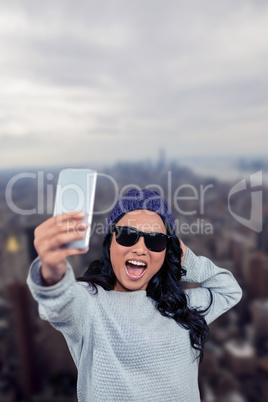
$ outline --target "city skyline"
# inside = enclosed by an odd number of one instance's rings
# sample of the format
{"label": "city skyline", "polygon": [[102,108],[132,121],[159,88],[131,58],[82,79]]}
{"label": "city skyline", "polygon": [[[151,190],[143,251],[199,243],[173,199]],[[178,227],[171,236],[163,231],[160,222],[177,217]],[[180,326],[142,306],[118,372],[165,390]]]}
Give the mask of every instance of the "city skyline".
{"label": "city skyline", "polygon": [[[267,187],[263,189],[263,199],[264,223],[262,232],[258,233],[233,218],[228,211],[227,204],[228,193],[233,186],[232,182],[212,181],[208,178],[201,178],[190,171],[173,164],[169,192],[166,179],[168,173],[159,163],[149,167],[145,164],[126,165],[110,167],[109,174],[116,179],[120,189],[134,181],[142,187],[157,181],[167,196],[170,191],[174,195],[178,188],[187,182],[200,193],[197,199],[180,201],[180,211],[174,210],[174,219],[179,218],[182,225],[178,235],[182,235],[183,241],[198,255],[202,255],[212,259],[218,266],[226,268],[234,274],[243,290],[243,297],[240,303],[233,309],[217,319],[211,326],[211,335],[206,347],[205,356],[200,369],[200,389],[203,402],[211,401],[230,402],[236,401],[247,402],[253,401],[260,402],[267,399],[267,332],[268,296],[266,284],[268,276],[267,219]],[[63,338],[45,322],[38,318],[35,303],[29,296],[25,283],[30,263],[36,256],[33,241],[35,227],[46,218],[46,213],[20,216],[12,211],[5,202],[0,203],[0,268],[1,274],[0,305],[2,316],[0,331],[0,378],[6,388],[0,390],[0,398],[22,393],[29,395],[27,401],[36,393],[40,400],[56,400],[56,394],[60,390],[63,400],[75,402],[75,368]],[[94,230],[90,242],[90,249],[87,254],[74,257],[71,261],[76,277],[82,275],[90,262],[98,259],[101,254],[103,234]],[[13,201],[20,207],[28,209],[37,208],[37,181],[19,181],[14,189]],[[109,188],[100,179],[96,199],[96,210],[102,210],[111,196]],[[232,210],[247,217],[249,210],[248,196],[245,194],[233,199]],[[210,224],[212,231],[196,231],[199,219]],[[104,222],[105,214],[93,216],[97,226]],[[193,230],[185,232],[185,222]],[[181,210],[185,211],[186,216],[182,215]],[[49,184],[53,180],[49,180],[44,183]],[[47,188],[47,196],[51,189]],[[203,197],[199,197],[202,190]]]}

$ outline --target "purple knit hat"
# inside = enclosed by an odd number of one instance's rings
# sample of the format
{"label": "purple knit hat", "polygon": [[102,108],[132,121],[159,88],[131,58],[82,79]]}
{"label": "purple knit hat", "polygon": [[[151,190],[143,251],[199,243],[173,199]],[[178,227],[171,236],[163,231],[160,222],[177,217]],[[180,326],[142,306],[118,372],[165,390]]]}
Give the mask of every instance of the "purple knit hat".
{"label": "purple knit hat", "polygon": [[104,239],[105,239],[110,229],[111,225],[119,221],[119,219],[127,213],[136,210],[149,210],[155,212],[163,219],[164,223],[168,222],[173,230],[175,232],[175,220],[170,208],[166,200],[162,197],[155,191],[151,191],[146,189],[142,190],[132,189],[125,194],[122,198],[118,200],[113,209],[110,213],[106,221],[104,229]]}

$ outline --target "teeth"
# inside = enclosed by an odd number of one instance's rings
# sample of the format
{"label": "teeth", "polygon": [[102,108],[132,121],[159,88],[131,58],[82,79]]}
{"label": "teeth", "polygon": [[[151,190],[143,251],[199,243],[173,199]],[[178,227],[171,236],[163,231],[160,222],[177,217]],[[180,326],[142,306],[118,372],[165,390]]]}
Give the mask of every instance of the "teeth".
{"label": "teeth", "polygon": [[128,260],[128,264],[129,263],[133,265],[140,266],[144,266],[145,268],[146,264],[145,263],[133,260]]}

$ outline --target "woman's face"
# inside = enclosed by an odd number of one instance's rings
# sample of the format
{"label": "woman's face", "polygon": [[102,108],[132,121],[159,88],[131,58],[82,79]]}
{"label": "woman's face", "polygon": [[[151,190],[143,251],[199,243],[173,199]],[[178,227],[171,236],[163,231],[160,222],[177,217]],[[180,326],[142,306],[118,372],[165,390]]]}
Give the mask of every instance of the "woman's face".
{"label": "woman's face", "polygon": [[[117,279],[117,280],[114,290],[119,291],[124,291],[145,290],[151,278],[159,271],[163,264],[165,257],[165,250],[161,252],[154,252],[149,250],[144,243],[144,238],[142,235],[139,239],[133,246],[128,247],[120,245],[116,242],[115,233],[113,233],[110,249],[110,257],[112,266]],[[166,234],[165,226],[160,216],[155,212],[144,210],[136,210],[126,214],[117,222],[117,226],[131,226],[142,232],[158,232]]]}

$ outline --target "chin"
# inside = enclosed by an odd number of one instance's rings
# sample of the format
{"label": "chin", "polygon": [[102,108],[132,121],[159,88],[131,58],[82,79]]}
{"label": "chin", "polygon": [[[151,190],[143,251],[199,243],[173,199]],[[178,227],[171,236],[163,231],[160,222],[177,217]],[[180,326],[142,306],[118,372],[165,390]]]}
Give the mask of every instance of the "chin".
{"label": "chin", "polygon": [[143,284],[133,283],[126,283],[117,281],[116,285],[114,289],[114,290],[119,291],[131,291],[146,290],[147,285]]}

